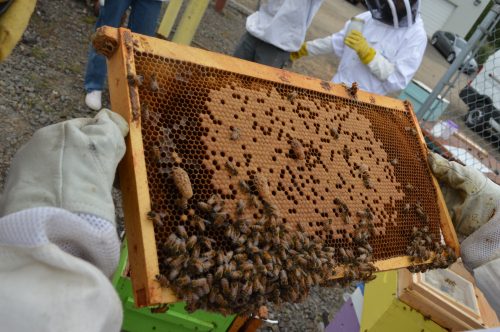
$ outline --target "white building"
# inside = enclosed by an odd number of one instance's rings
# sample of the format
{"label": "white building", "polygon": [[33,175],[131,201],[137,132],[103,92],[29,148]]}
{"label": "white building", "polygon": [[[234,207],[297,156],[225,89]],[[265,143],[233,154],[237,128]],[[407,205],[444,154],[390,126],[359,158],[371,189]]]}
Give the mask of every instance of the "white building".
{"label": "white building", "polygon": [[421,12],[425,27],[428,37],[431,37],[434,32],[438,30],[450,31],[459,35],[465,37],[485,8],[490,0],[421,0]]}

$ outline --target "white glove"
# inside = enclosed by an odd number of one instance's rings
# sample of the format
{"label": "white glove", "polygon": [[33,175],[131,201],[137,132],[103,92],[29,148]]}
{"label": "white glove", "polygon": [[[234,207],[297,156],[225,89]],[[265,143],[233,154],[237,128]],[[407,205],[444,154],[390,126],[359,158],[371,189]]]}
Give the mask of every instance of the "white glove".
{"label": "white glove", "polygon": [[125,153],[124,137],[128,131],[128,126],[125,120],[119,115],[104,108],[93,119],[89,118],[74,119],[42,128],[35,132],[32,138],[16,154],[12,162],[3,195],[0,200],[0,216],[35,207],[58,207],[74,212],[92,214],[115,223],[115,213],[111,190],[117,165]]}
{"label": "white glove", "polygon": [[396,68],[394,64],[393,64],[378,52],[377,52],[374,58],[371,62],[366,65],[370,70],[380,81],[385,81],[395,72]]}
{"label": "white glove", "polygon": [[334,53],[334,50],[332,40],[332,36],[328,36],[328,37],[316,39],[311,41],[306,42],[306,47],[308,55],[318,55],[325,54]]}
{"label": "white glove", "polygon": [[478,228],[490,221],[496,211],[497,204],[500,202],[500,187],[494,183],[483,174],[475,169],[463,166],[455,162],[451,162],[437,154],[431,153],[429,156],[429,164],[436,178],[444,185],[443,194],[455,228],[460,235],[468,236],[475,232]]}

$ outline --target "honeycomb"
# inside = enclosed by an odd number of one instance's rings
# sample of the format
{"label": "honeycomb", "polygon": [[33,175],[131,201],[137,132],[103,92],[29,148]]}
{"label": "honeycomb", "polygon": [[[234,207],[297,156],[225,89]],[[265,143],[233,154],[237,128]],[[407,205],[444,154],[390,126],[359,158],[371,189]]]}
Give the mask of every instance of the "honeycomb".
{"label": "honeycomb", "polygon": [[[139,90],[142,112],[142,129],[152,207],[166,214],[164,226],[155,226],[157,246],[161,246],[178,225],[184,225],[190,236],[198,232],[184,218],[186,211],[175,204],[180,197],[170,174],[174,167],[182,167],[189,175],[193,192],[187,208],[197,210],[197,202],[206,202],[215,193],[220,195],[233,218],[239,201],[247,201],[248,197],[239,187],[239,180],[252,184],[256,173],[267,178],[272,198],[279,208],[282,222],[295,227],[299,222],[307,232],[321,237],[327,246],[349,248],[354,246],[353,233],[357,226],[357,212],[369,208],[374,215],[375,235],[370,241],[376,260],[404,256],[413,227],[423,227],[422,217],[405,206],[419,204],[427,216],[430,233],[439,238],[440,234],[437,195],[415,132],[410,113],[307,90],[182,61],[163,58],[143,52],[135,52],[136,73],[145,79]],[[244,214],[258,220],[263,217],[263,209],[247,204]],[[206,235],[216,240],[216,246],[224,246],[224,235],[208,226]],[[293,139],[301,143],[304,156],[303,160],[296,158],[291,143]],[[333,202],[337,197],[347,205],[350,222],[345,223],[340,206]],[[363,171],[369,174],[370,188],[365,185]],[[159,253],[160,270],[164,259]]]}

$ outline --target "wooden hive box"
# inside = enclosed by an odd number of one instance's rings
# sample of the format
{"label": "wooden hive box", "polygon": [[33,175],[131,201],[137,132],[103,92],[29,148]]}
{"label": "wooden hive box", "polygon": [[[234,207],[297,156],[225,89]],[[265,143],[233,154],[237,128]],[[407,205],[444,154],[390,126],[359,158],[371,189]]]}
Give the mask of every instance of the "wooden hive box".
{"label": "wooden hive box", "polygon": [[[447,253],[459,253],[458,242],[437,183],[432,176],[426,160],[427,149],[410,103],[307,77],[214,53],[132,33],[128,30],[105,27],[99,30],[94,40],[95,49],[108,57],[108,77],[112,109],[122,115],[130,125],[126,154],[119,168],[123,194],[132,281],[137,305],[141,306],[171,302],[177,299],[171,287],[161,287],[158,278],[176,285],[178,292],[189,292],[188,301],[202,297],[208,303],[221,294],[227,302],[234,295],[233,307],[250,299],[261,301],[272,287],[276,299],[297,300],[295,292],[306,293],[314,277],[341,278],[371,277],[358,269],[361,261],[382,271],[436,261],[435,246],[430,241],[424,245],[426,251],[435,251],[424,259],[411,260],[408,249],[415,237],[414,228],[425,231],[417,234],[448,245]],[[252,274],[229,256],[224,264],[243,269],[240,285],[228,276],[229,285],[234,292],[220,290],[211,300],[205,299],[210,293],[179,287],[171,261],[186,251],[166,245],[171,234],[184,243],[196,235],[195,257],[204,257],[205,267],[191,275],[191,281],[208,276],[209,283],[218,283],[216,257],[205,259],[210,249],[199,244],[209,242],[215,252],[238,254],[242,249],[236,243],[259,254],[245,252],[245,263],[260,264],[261,250],[270,250],[271,254],[263,280],[269,287],[256,296],[258,287],[248,280]],[[323,254],[340,263],[330,272],[325,272],[325,266],[315,266],[316,272],[307,269]],[[182,193],[173,178],[174,169],[182,168],[189,178],[190,187]],[[261,220],[266,220],[265,232],[275,229],[277,236],[257,236]],[[287,266],[289,285],[277,276],[281,266]],[[234,294],[252,291],[256,298],[241,298]],[[293,250],[279,242],[280,236],[293,242]],[[304,242],[317,253],[301,253]],[[206,212],[203,203],[211,200],[210,211]],[[201,220],[205,227],[204,232],[196,226]],[[245,226],[251,226],[252,231],[242,231]],[[334,254],[323,253],[330,248]]]}

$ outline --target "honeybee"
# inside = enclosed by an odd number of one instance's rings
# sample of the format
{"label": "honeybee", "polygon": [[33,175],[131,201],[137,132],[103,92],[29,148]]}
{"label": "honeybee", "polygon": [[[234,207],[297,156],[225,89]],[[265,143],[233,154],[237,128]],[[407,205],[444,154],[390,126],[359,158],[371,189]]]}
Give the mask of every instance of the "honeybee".
{"label": "honeybee", "polygon": [[220,283],[222,290],[225,295],[229,295],[230,291],[229,283],[227,279],[226,278],[222,278],[220,281]]}
{"label": "honeybee", "polygon": [[192,249],[197,244],[198,240],[196,236],[194,235],[193,235],[186,241],[186,245],[187,249]]}
{"label": "honeybee", "polygon": [[145,123],[149,121],[149,109],[147,104],[141,104],[141,115],[143,123]]}
{"label": "honeybee", "polygon": [[405,127],[405,130],[411,132],[411,134],[416,135],[417,135],[417,131],[413,128],[409,127]]}
{"label": "honeybee", "polygon": [[240,200],[237,202],[236,213],[239,215],[243,214],[244,211],[246,207],[246,203],[242,200]]}
{"label": "honeybee", "polygon": [[162,219],[160,214],[156,212],[152,211],[149,211],[147,214],[147,218],[152,221],[155,225],[164,226],[164,224],[161,219]]}
{"label": "honeybee", "polygon": [[339,208],[342,220],[345,222],[343,223],[349,224],[350,222],[350,218],[348,206],[339,198],[335,198],[334,201],[335,204],[339,206]]}
{"label": "honeybee", "polygon": [[156,307],[152,308],[151,309],[151,313],[164,313],[168,311],[169,307],[169,305],[167,304],[161,304]]}
{"label": "honeybee", "polygon": [[154,159],[156,163],[159,163],[161,160],[161,152],[159,147],[155,145],[152,148],[152,154]]}
{"label": "honeybee", "polygon": [[291,91],[287,96],[288,101],[292,102],[293,103],[295,99],[298,95],[299,94],[295,91]]}
{"label": "honeybee", "polygon": [[207,226],[205,225],[210,223],[206,220],[198,216],[194,216],[191,220],[191,225],[196,228],[202,231],[205,231],[206,227]]}
{"label": "honeybee", "polygon": [[240,137],[240,130],[237,128],[233,128],[231,132],[231,134],[230,139],[234,141],[238,140]]}
{"label": "honeybee", "polygon": [[295,139],[292,139],[290,143],[291,147],[295,157],[300,160],[303,160],[305,157],[304,147],[302,145],[299,140]]}
{"label": "honeybee", "polygon": [[177,230],[178,232],[180,237],[186,239],[188,238],[188,234],[184,226],[180,225],[177,226]]}
{"label": "honeybee", "polygon": [[176,280],[176,285],[180,287],[186,287],[191,282],[191,278],[189,276],[185,275],[181,277],[178,277]]}
{"label": "honeybee", "polygon": [[353,82],[350,88],[347,89],[350,96],[354,98],[356,98],[358,90],[358,86],[357,82]]}
{"label": "honeybee", "polygon": [[241,289],[241,291],[244,297],[248,297],[252,295],[253,287],[253,283],[248,280],[247,281],[243,286]]}
{"label": "honeybee", "polygon": [[169,282],[168,278],[165,275],[161,274],[157,274],[156,276],[156,280],[159,282],[161,287],[168,287],[170,283]]}
{"label": "honeybee", "polygon": [[328,231],[332,229],[333,221],[333,219],[328,219],[326,223],[325,221],[323,224],[323,229],[326,231]]}
{"label": "honeybee", "polygon": [[200,278],[191,281],[191,286],[195,288],[200,287],[208,287],[207,279],[205,278]]}
{"label": "honeybee", "polygon": [[[428,217],[426,213],[425,213],[421,204],[419,203],[421,202],[417,202],[415,205],[415,211],[417,214],[422,220],[427,222],[428,221]],[[427,229],[426,233],[428,231]]]}
{"label": "honeybee", "polygon": [[157,79],[157,74],[155,73],[151,76],[150,83],[150,87],[153,92],[155,92],[159,90],[159,85]]}
{"label": "honeybee", "polygon": [[212,213],[212,215],[213,221],[215,226],[220,226],[218,227],[225,225],[228,215],[226,212],[219,212],[215,213]]}
{"label": "honeybee", "polygon": [[223,278],[224,274],[224,265],[219,265],[216,269],[215,274],[214,272],[214,277],[215,279],[219,279]]}
{"label": "honeybee", "polygon": [[197,205],[199,209],[203,212],[207,213],[211,211],[212,207],[208,203],[202,202],[198,202]]}
{"label": "honeybee", "polygon": [[168,278],[171,282],[172,281],[177,278],[180,272],[180,270],[176,268],[172,268],[169,274]]}
{"label": "honeybee", "polygon": [[230,299],[233,301],[235,301],[238,296],[239,290],[239,283],[235,282],[232,282],[230,286]]}
{"label": "honeybee", "polygon": [[202,244],[208,249],[211,251],[213,251],[212,248],[212,244],[215,243],[215,240],[207,237],[205,236],[201,236],[200,239],[201,244]]}
{"label": "honeybee", "polygon": [[330,128],[330,134],[336,141],[339,137],[339,132],[334,128]]}
{"label": "honeybee", "polygon": [[247,182],[244,180],[240,180],[239,182],[239,186],[241,190],[245,193],[251,193],[251,189]]}
{"label": "honeybee", "polygon": [[409,212],[411,208],[411,206],[408,202],[407,205],[406,203],[403,209],[403,212]]}
{"label": "honeybee", "polygon": [[127,76],[127,78],[129,85],[136,86],[138,87],[142,85],[144,80],[144,77],[140,75],[137,75],[130,73]]}
{"label": "honeybee", "polygon": [[231,161],[226,161],[225,166],[226,170],[228,171],[231,176],[236,176],[238,175],[238,171],[235,165],[230,162]]}
{"label": "honeybee", "polygon": [[374,188],[373,187],[373,186],[369,177],[370,176],[363,176],[363,183],[365,187],[365,188],[370,189]]}
{"label": "honeybee", "polygon": [[286,271],[282,269],[279,273],[279,277],[281,284],[286,286],[287,284],[288,286],[288,277]]}
{"label": "honeybee", "polygon": [[349,159],[352,154],[351,150],[345,145],[344,145],[342,153],[345,160],[348,161],[349,161]]}
{"label": "honeybee", "polygon": [[250,203],[254,208],[259,209],[263,206],[262,205],[259,199],[256,195],[251,195],[250,198]]}
{"label": "honeybee", "polygon": [[234,240],[238,239],[239,235],[239,233],[235,228],[233,225],[228,225],[225,231],[225,236],[233,240]]}
{"label": "honeybee", "polygon": [[253,280],[253,287],[254,291],[258,292],[263,295],[264,293],[265,295],[265,289],[259,279],[260,279],[259,277],[255,277]]}
{"label": "honeybee", "polygon": [[171,153],[171,156],[174,162],[178,164],[179,164],[183,161],[182,160],[179,156],[177,152],[175,152],[175,151]]}

